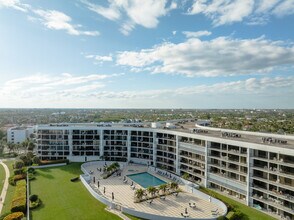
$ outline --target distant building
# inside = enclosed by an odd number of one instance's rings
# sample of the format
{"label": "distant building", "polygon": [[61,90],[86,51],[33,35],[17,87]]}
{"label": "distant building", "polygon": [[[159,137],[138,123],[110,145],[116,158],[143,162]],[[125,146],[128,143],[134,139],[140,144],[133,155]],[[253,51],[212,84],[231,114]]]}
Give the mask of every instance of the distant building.
{"label": "distant building", "polygon": [[7,132],[7,141],[10,143],[18,144],[23,142],[24,141],[28,138],[30,138],[30,135],[33,134],[34,130],[34,128],[29,126],[30,127],[13,127],[8,129]]}
{"label": "distant building", "polygon": [[161,123],[157,122],[152,122],[151,124],[151,128],[161,128],[162,127]]}

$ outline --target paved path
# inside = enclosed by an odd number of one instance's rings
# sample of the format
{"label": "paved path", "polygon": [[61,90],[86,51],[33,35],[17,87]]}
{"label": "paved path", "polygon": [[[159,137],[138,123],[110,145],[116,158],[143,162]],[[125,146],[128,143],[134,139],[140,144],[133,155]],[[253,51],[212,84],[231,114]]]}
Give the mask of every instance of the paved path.
{"label": "paved path", "polygon": [[8,169],[7,165],[2,162],[2,160],[0,160],[0,164],[4,167],[6,175],[5,180],[2,191],[0,197],[0,216],[2,211],[2,210],[6,195],[8,187],[8,179],[10,175],[9,169]]}

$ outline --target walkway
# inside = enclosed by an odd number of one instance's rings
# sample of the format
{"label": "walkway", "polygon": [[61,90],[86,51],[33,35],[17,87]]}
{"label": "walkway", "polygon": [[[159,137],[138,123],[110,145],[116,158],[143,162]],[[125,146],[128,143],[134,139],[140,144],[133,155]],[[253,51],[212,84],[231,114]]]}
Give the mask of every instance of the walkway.
{"label": "walkway", "polygon": [[8,187],[8,179],[10,175],[9,169],[8,168],[6,164],[1,161],[3,160],[0,160],[0,164],[4,167],[6,175],[5,180],[2,191],[0,197],[0,216],[2,211],[3,205],[5,200]]}

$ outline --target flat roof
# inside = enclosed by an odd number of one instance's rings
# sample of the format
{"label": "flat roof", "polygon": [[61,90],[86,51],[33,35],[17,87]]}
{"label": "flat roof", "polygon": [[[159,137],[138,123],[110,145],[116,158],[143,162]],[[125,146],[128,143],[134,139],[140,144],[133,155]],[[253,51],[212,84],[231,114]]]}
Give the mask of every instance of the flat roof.
{"label": "flat roof", "polygon": [[[268,146],[272,146],[293,149],[294,147],[294,135],[287,135],[268,133],[257,132],[253,132],[237,130],[233,130],[200,126],[199,125],[195,126],[195,122],[186,122],[181,124],[175,128],[165,128],[167,129],[159,128],[151,128],[150,126],[151,122],[147,123],[69,123],[55,124],[37,125],[37,129],[53,129],[57,128],[64,129],[69,128],[67,129],[81,128],[79,129],[88,128],[95,128],[111,129],[123,129],[129,130],[134,129],[143,130],[147,129],[151,131],[161,132],[168,133],[168,131],[188,133],[193,135],[194,134],[198,136],[219,138],[223,140],[228,140],[242,142],[246,142]],[[263,141],[263,139],[266,139],[271,137],[272,141],[271,143],[269,140]],[[239,134],[237,135],[221,135],[225,133],[230,134]],[[193,132],[193,129],[200,131],[198,132]],[[201,132],[202,131],[207,131],[205,132]]]}

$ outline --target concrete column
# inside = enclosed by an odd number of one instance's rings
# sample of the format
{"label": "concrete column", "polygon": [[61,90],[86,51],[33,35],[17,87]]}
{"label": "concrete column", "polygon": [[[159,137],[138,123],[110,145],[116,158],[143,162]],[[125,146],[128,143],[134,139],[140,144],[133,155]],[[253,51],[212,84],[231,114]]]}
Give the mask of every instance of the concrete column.
{"label": "concrete column", "polygon": [[125,132],[129,132],[127,134],[127,162],[130,162],[131,158],[130,160],[131,156],[131,131],[129,130]]}
{"label": "concrete column", "polygon": [[180,136],[176,135],[176,162],[175,160],[176,164],[175,162],[176,168],[176,174],[179,175],[180,175],[179,159],[180,158],[179,155],[179,137]]}
{"label": "concrete column", "polygon": [[102,157],[104,156],[104,141],[103,132],[104,134],[103,129],[101,129],[97,132],[99,132],[100,139],[99,150],[99,156]]}
{"label": "concrete column", "polygon": [[253,159],[251,157],[251,151],[253,151],[249,148],[247,148],[247,193],[246,198],[247,196],[246,201],[247,205],[250,206],[250,202],[251,188],[252,181],[251,176],[251,166],[253,162]]}
{"label": "concrete column", "polygon": [[69,129],[68,132],[68,139],[69,151],[69,155],[72,156],[73,156],[72,152],[73,154],[73,148],[72,133],[72,129]]}
{"label": "concrete column", "polygon": [[205,141],[205,175],[204,186],[207,187],[208,185],[208,162],[209,158],[208,158],[209,156],[208,155],[209,149],[208,149],[210,146],[208,142],[209,141]]}
{"label": "concrete column", "polygon": [[153,166],[157,167],[156,166],[156,153],[157,145],[156,132],[153,132]]}

